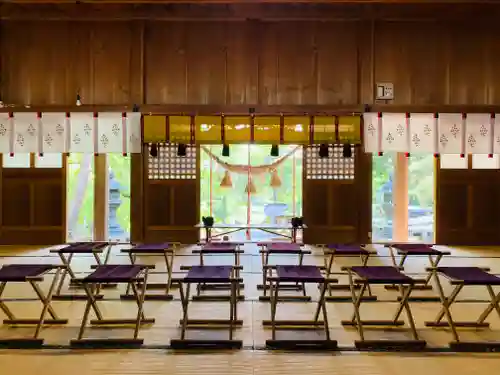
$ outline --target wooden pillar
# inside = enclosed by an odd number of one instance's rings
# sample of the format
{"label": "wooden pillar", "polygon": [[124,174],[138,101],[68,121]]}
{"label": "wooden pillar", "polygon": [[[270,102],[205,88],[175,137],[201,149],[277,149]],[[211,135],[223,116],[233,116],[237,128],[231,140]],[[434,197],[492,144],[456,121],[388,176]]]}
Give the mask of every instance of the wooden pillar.
{"label": "wooden pillar", "polygon": [[103,154],[94,156],[94,174],[95,178],[94,183],[94,219],[93,236],[95,241],[108,241],[108,232],[107,228],[108,220],[108,170],[107,155]]}
{"label": "wooden pillar", "polygon": [[406,242],[408,239],[408,206],[409,202],[408,193],[408,159],[404,153],[397,153],[394,168],[393,193],[394,212],[393,215],[393,240],[399,242]]}

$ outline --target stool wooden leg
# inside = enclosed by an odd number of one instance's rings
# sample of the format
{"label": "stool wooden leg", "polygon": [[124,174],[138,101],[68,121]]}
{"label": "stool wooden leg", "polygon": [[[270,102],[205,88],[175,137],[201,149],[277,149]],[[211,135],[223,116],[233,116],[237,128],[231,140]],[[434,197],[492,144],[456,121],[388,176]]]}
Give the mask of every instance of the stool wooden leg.
{"label": "stool wooden leg", "polygon": [[500,309],[499,305],[500,297],[500,293],[499,293],[495,295],[495,294],[491,285],[486,285],[486,287],[490,296],[491,300],[490,304],[488,306],[479,317],[477,321],[478,324],[484,323],[486,319],[494,309],[497,313],[500,317]]}
{"label": "stool wooden leg", "polygon": [[83,284],[84,289],[88,297],[88,298],[84,312],[80,328],[78,335],[78,340],[82,340],[86,326],[91,308],[95,302],[93,299],[93,294],[92,287],[88,284]]}
{"label": "stool wooden leg", "polygon": [[[137,307],[138,305],[137,319],[134,331],[134,339],[137,339],[138,337],[139,330],[142,322],[144,318],[143,308],[145,297],[147,286],[148,273],[148,269],[146,267],[144,270],[144,277],[142,283],[140,294],[137,295]],[[135,290],[136,294],[139,291]]]}
{"label": "stool wooden leg", "polygon": [[3,294],[7,283],[6,282],[2,282],[0,285],[0,309],[4,312],[8,319],[9,320],[13,321],[17,319],[16,318],[14,314],[7,305],[3,302],[2,298],[1,298]]}
{"label": "stool wooden leg", "polygon": [[42,311],[40,315],[40,320],[36,327],[34,336],[35,340],[38,336],[43,325],[45,316],[48,310],[51,311],[52,318],[56,319],[55,314],[50,305],[51,303],[53,292],[58,280],[60,272],[60,269],[58,268],[55,274],[51,284],[48,291],[47,296],[44,296],[41,291],[35,283],[36,282],[31,282],[32,287],[38,295],[43,305]]}
{"label": "stool wooden leg", "polygon": [[189,299],[190,289],[191,283],[186,283],[186,288],[184,291],[184,283],[180,283],[179,288],[183,313],[181,331],[181,340],[184,340],[187,328],[188,318],[188,313]]}

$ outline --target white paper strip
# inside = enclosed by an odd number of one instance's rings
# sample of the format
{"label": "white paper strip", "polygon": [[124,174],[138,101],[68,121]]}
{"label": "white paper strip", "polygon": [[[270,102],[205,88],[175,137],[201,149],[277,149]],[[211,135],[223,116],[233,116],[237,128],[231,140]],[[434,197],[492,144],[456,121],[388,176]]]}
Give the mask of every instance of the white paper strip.
{"label": "white paper strip", "polygon": [[83,113],[74,112],[70,114],[70,136],[71,142],[69,146],[69,152],[84,153],[95,153],[94,138],[94,124],[93,113],[87,112]]}
{"label": "white paper strip", "polygon": [[493,134],[491,127],[491,114],[468,114],[466,120],[466,129],[467,133],[466,138],[466,152],[472,154],[491,154],[491,138]]}
{"label": "white paper strip", "polygon": [[440,113],[438,121],[439,133],[439,153],[444,154],[461,154],[465,152],[463,148],[463,139],[462,135],[463,133],[462,114],[458,114]]}
{"label": "white paper strip", "polygon": [[377,113],[365,113],[363,115],[364,137],[363,141],[364,145],[364,149],[366,153],[379,153],[378,146],[378,134],[379,130],[377,125],[378,125]]}
{"label": "white paper strip", "polygon": [[43,126],[43,134],[42,153],[63,153],[67,152],[66,142],[68,130],[66,124],[66,113],[43,113],[41,119]]}
{"label": "white paper strip", "polygon": [[409,152],[408,135],[407,122],[405,113],[383,113],[382,118],[382,152]]}
{"label": "white paper strip", "polygon": [[496,113],[498,114],[495,114],[493,137],[494,137],[494,146],[493,153],[498,154],[500,154],[500,113]]}
{"label": "white paper strip", "polygon": [[7,113],[0,113],[0,152],[7,155],[11,152],[10,147],[10,143],[11,127],[10,123],[9,114]]}
{"label": "white paper strip", "polygon": [[113,113],[99,113],[98,118],[98,153],[123,153],[123,140],[122,135],[123,131],[122,124],[122,114],[119,112]]}
{"label": "white paper strip", "polygon": [[436,147],[436,138],[438,134],[435,124],[434,114],[430,113],[412,113],[410,116],[410,130],[411,134],[410,141],[410,153],[433,153],[437,152]]}
{"label": "white paper strip", "polygon": [[128,153],[142,153],[142,145],[141,122],[141,113],[137,112],[132,112],[127,114],[128,129],[127,130],[129,142],[128,143]]}
{"label": "white paper strip", "polygon": [[39,152],[38,136],[39,120],[35,112],[24,113],[24,112],[14,113],[14,124],[15,134],[14,153],[24,153]]}

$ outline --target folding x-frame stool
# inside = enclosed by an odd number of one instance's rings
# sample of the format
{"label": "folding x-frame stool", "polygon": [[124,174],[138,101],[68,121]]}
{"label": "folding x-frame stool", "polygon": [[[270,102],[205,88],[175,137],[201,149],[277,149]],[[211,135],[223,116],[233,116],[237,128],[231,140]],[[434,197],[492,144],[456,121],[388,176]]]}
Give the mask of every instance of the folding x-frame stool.
{"label": "folding x-frame stool", "polygon": [[[312,349],[337,350],[337,341],[331,339],[329,329],[327,311],[325,299],[326,291],[330,283],[337,283],[338,279],[330,279],[326,278],[321,274],[320,267],[313,265],[278,265],[274,268],[276,275],[269,275],[268,280],[271,284],[271,320],[263,320],[263,325],[272,329],[272,338],[266,341],[266,347],[273,349]],[[315,314],[313,320],[277,320],[276,317],[279,298],[280,283],[298,283],[302,284],[309,283],[318,284],[320,287],[320,294]],[[285,340],[277,338],[277,329],[296,330],[312,330],[316,331],[321,330],[324,332],[324,338],[315,337],[311,339],[293,340]],[[319,320],[321,313],[323,320]]]}
{"label": "folding x-frame stool", "polygon": [[[171,347],[175,349],[189,349],[202,348],[225,349],[238,349],[242,347],[242,341],[234,338],[234,329],[243,326],[243,321],[238,319],[237,314],[237,308],[238,300],[237,296],[238,284],[243,281],[238,277],[234,266],[228,266],[203,265],[190,267],[188,274],[184,278],[174,280],[179,284],[181,300],[183,312],[183,316],[180,322],[181,328],[181,332],[180,339],[175,339],[171,340]],[[188,310],[190,299],[190,290],[191,284],[203,284],[201,283],[222,284],[230,284],[229,313],[229,319],[189,319]],[[223,328],[228,329],[228,339],[213,338],[193,339],[187,339],[186,335],[188,328],[207,329],[219,329]]]}
{"label": "folding x-frame stool", "polygon": [[[139,265],[102,265],[96,266],[94,272],[79,281],[82,285],[87,295],[87,300],[77,340],[71,340],[71,346],[78,348],[107,348],[140,347],[143,343],[143,339],[138,338],[139,329],[142,325],[154,323],[154,319],[146,318],[143,311],[143,306],[144,302],[149,269],[153,269],[155,266]],[[99,308],[95,297],[98,292],[99,285],[106,283],[123,283],[130,284],[132,290],[136,298],[137,308],[137,317],[134,319],[104,319],[102,313]],[[94,311],[97,319],[89,321],[92,326],[113,326],[134,325],[134,333],[132,338],[118,339],[113,338],[99,339],[84,339],[83,337],[91,309]]]}
{"label": "folding x-frame stool", "polygon": [[[59,318],[51,305],[52,298],[55,287],[64,266],[39,264],[35,265],[27,264],[13,264],[9,265],[4,265],[0,270],[0,308],[8,318],[3,321],[4,324],[13,325],[36,325],[35,333],[32,338],[24,338],[0,339],[0,347],[21,348],[34,347],[38,347],[42,346],[44,340],[38,338],[43,325],[63,325],[68,323],[68,320]],[[2,299],[1,297],[8,283],[15,283],[29,283],[42,303],[42,311],[38,319],[33,319],[17,318]],[[39,285],[50,271],[55,271],[51,284],[46,295],[42,290]],[[44,318],[48,312],[51,319]]]}
{"label": "folding x-frame stool", "polygon": [[[433,276],[441,299],[442,307],[435,320],[431,322],[426,322],[425,325],[429,327],[446,327],[451,329],[454,341],[450,343],[450,347],[456,351],[471,352],[483,352],[500,351],[500,342],[468,342],[460,340],[457,330],[458,327],[479,328],[488,328],[490,324],[485,321],[494,309],[500,318],[500,292],[495,293],[492,286],[500,286],[500,277],[486,272],[488,268],[470,267],[439,267],[429,269]],[[458,322],[453,320],[450,308],[459,294],[465,286],[485,286],[490,296],[491,301],[484,311],[480,315],[476,321],[464,321]],[[450,295],[446,296],[440,280],[439,275],[446,277],[454,287]],[[445,316],[447,321],[442,321]]]}
{"label": "folding x-frame stool", "polygon": [[[172,242],[165,243],[145,244],[139,244],[131,248],[121,250],[122,253],[127,253],[132,264],[136,264],[138,256],[145,255],[161,255],[164,257],[167,274],[165,283],[149,283],[146,286],[147,289],[162,289],[165,293],[157,294],[149,293],[145,295],[145,300],[160,300],[169,301],[173,299],[173,295],[170,292],[172,285],[171,281],[172,277],[174,258],[176,249],[180,246],[180,243]],[[131,292],[131,287],[129,283],[126,288],[126,292],[120,296],[121,299],[130,300],[135,300],[135,296]]]}
{"label": "folding x-frame stool", "polygon": [[[396,267],[384,266],[356,266],[352,267],[343,267],[348,273],[354,309],[354,313],[351,320],[341,322],[343,326],[356,326],[360,339],[354,343],[359,350],[423,350],[426,346],[426,342],[419,339],[416,329],[412,313],[408,301],[414,286],[425,282],[425,280],[416,280],[402,273],[400,269]],[[363,296],[370,284],[373,285],[398,285],[401,296],[401,301],[392,320],[362,320],[360,316],[360,307]],[[399,319],[404,309],[405,310],[412,335],[414,340],[365,340],[363,326],[386,326],[391,327],[404,326],[405,322]],[[358,294],[356,291],[355,284],[360,284],[361,287]],[[356,274],[359,278],[355,279],[353,274]]]}

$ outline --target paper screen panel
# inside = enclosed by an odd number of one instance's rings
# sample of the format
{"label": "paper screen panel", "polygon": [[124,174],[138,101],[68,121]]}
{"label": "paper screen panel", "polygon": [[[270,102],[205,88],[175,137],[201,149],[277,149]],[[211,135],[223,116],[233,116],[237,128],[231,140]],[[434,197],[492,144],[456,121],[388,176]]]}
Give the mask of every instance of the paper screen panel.
{"label": "paper screen panel", "polygon": [[284,143],[291,144],[309,144],[310,140],[309,138],[310,122],[310,117],[306,116],[284,116]]}
{"label": "paper screen panel", "polygon": [[364,137],[363,141],[364,145],[364,151],[368,153],[379,153],[379,133],[378,118],[377,113],[363,113],[363,119]]}
{"label": "paper screen panel", "polygon": [[14,127],[15,131],[14,146],[14,153],[32,153],[39,152],[38,133],[39,135],[39,119],[36,112],[26,113],[14,113]]}
{"label": "paper screen panel", "polygon": [[98,114],[98,148],[97,146],[98,153],[118,153],[127,152],[123,148],[123,115],[119,112],[104,112]]}
{"label": "paper screen panel", "polygon": [[340,144],[341,143],[361,144],[361,116],[338,116],[338,132]]}
{"label": "paper screen panel", "polygon": [[11,121],[9,117],[8,113],[0,113],[0,153],[7,154],[11,153],[10,145],[11,125]]}
{"label": "paper screen panel", "polygon": [[256,116],[254,119],[254,138],[255,142],[259,143],[272,144],[280,144],[280,122],[281,118],[278,116]]}
{"label": "paper screen panel", "polygon": [[466,153],[475,154],[488,154],[493,152],[492,147],[493,144],[492,139],[493,135],[491,114],[468,114],[466,120]]}
{"label": "paper screen panel", "polygon": [[76,112],[70,114],[70,139],[69,152],[84,153],[94,153],[96,150],[94,146],[94,118],[93,113],[80,113]]}
{"label": "paper screen panel", "polygon": [[8,154],[3,154],[2,162],[3,166],[3,168],[30,168],[31,166],[31,154],[29,153],[16,153],[11,156]]}
{"label": "paper screen panel", "polygon": [[437,139],[438,133],[437,122],[433,113],[419,113],[413,114],[410,115],[410,152],[413,153],[434,153],[438,152],[437,147]]}
{"label": "paper screen panel", "polygon": [[500,169],[500,158],[498,154],[490,155],[493,157],[491,157],[487,154],[473,154],[471,155],[472,159],[472,169]]}
{"label": "paper screen panel", "polygon": [[162,115],[149,115],[143,117],[143,127],[144,125],[143,135],[144,139],[142,140],[146,143],[151,142],[151,143],[164,142],[167,140],[167,133],[166,120],[166,116]]}
{"label": "paper screen panel", "polygon": [[382,152],[409,152],[408,135],[407,121],[405,113],[384,113],[382,117]]}
{"label": "paper screen panel", "polygon": [[[148,153],[148,179],[153,180],[175,180],[196,179],[197,175],[196,150],[196,146],[192,145],[187,145],[186,156],[178,156],[177,153],[178,144],[173,144],[159,143],[157,146],[158,153],[157,157],[153,157]],[[151,150],[151,144],[148,144],[148,152]]]}
{"label": "paper screen panel", "polygon": [[66,116],[66,113],[61,112],[59,113],[42,113],[41,123],[42,121],[42,136],[43,140],[42,145],[42,152],[47,153],[63,153],[69,151],[66,144],[68,136],[69,128],[68,124],[69,122]]}
{"label": "paper screen panel", "polygon": [[319,157],[319,145],[311,145],[306,147],[305,152],[305,173],[306,179],[325,180],[353,180],[355,177],[355,149],[354,145],[351,145],[352,156],[347,158],[343,157],[343,145],[328,145],[329,151],[329,157]]}
{"label": "paper screen panel", "polygon": [[440,113],[438,118],[439,138],[439,153],[444,154],[460,154],[465,152],[463,142],[463,122],[461,114],[444,113]]}
{"label": "paper screen panel", "polygon": [[468,169],[468,161],[467,157],[463,157],[462,158],[460,154],[440,154],[440,168],[443,169]]}
{"label": "paper screen panel", "polygon": [[61,153],[44,153],[41,157],[39,154],[35,154],[35,167],[38,168],[62,168],[63,164],[63,154]]}
{"label": "paper screen panel", "polygon": [[313,137],[314,143],[337,143],[336,135],[335,122],[335,116],[314,116],[314,132]]}
{"label": "paper screen panel", "polygon": [[250,116],[228,116],[224,118],[224,122],[225,142],[229,144],[232,143],[249,143],[251,139]]}
{"label": "paper screen panel", "polygon": [[141,113],[136,112],[127,113],[127,153],[142,153],[142,130],[141,117],[142,117]]}
{"label": "paper screen panel", "polygon": [[221,144],[221,123],[222,121],[220,116],[195,116],[195,137],[197,143],[206,144]]}

